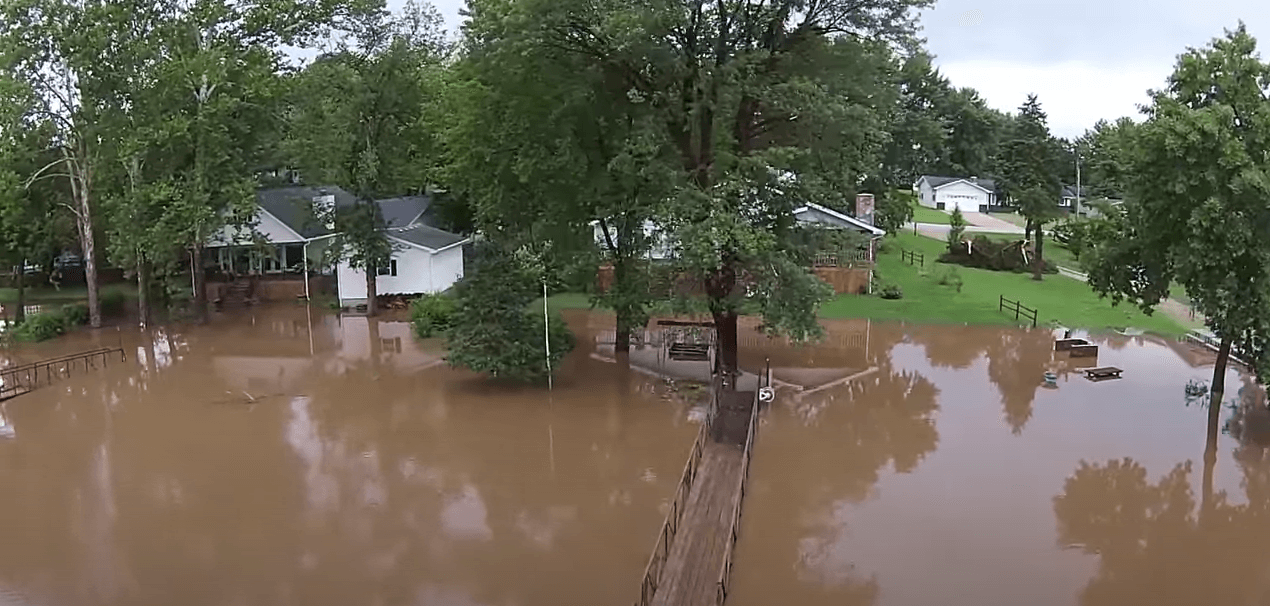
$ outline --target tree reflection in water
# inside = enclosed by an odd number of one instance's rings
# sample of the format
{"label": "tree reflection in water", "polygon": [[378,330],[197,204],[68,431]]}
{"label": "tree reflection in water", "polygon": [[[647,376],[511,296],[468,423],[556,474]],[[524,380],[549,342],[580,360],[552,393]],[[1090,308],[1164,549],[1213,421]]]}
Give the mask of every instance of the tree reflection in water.
{"label": "tree reflection in water", "polygon": [[1114,460],[1099,464],[1084,463],[1067,479],[1063,493],[1054,498],[1059,545],[1099,556],[1099,570],[1080,593],[1083,606],[1189,605],[1196,604],[1270,604],[1270,489],[1265,440],[1246,428],[1269,422],[1263,396],[1242,399],[1231,422],[1232,434],[1239,442],[1234,457],[1243,474],[1242,488],[1248,502],[1239,504],[1224,491],[1213,491],[1216,444],[1210,443],[1205,453],[1200,498],[1193,493],[1191,461],[1181,463],[1153,483],[1144,467],[1132,459]]}
{"label": "tree reflection in water", "polygon": [[738,565],[764,574],[737,576],[732,589],[738,604],[801,603],[831,603],[852,606],[875,604],[880,592],[877,578],[862,577],[854,566],[848,520],[853,506],[869,498],[883,471],[889,467],[899,474],[913,472],[938,445],[939,435],[935,425],[939,392],[933,383],[918,373],[896,369],[891,360],[891,349],[906,338],[901,326],[873,325],[870,361],[877,371],[801,400],[781,395],[764,422],[782,426],[762,429],[751,474],[758,484],[747,497],[743,522],[746,526]]}

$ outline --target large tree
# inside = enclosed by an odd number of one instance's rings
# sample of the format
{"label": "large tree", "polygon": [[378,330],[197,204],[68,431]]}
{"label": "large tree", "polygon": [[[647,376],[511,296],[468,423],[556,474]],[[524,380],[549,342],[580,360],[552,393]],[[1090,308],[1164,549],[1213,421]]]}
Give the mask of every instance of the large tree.
{"label": "large tree", "polygon": [[307,183],[339,185],[354,194],[357,203],[352,207],[334,207],[318,213],[323,221],[335,224],[337,234],[328,250],[332,259],[342,259],[365,274],[369,315],[377,314],[377,278],[381,269],[387,267],[394,249],[382,230],[386,227],[375,201],[380,197],[424,193],[436,162],[433,141],[438,129],[430,128],[425,119],[425,108],[436,91],[438,69],[448,50],[440,33],[440,18],[432,8],[410,3],[404,13],[395,17],[383,9],[367,12],[335,50],[320,57],[299,73],[294,84],[284,150]]}
{"label": "large tree", "polygon": [[670,0],[637,4],[610,0],[524,3],[550,16],[546,34],[552,42],[621,78],[631,97],[649,104],[658,117],[665,143],[675,150],[685,184],[666,206],[661,222],[672,236],[681,269],[701,279],[717,330],[720,364],[726,375],[737,370],[737,318],[747,297],[763,315],[765,329],[804,339],[818,334],[815,307],[829,294],[822,282],[794,260],[782,244],[792,235],[792,210],[808,200],[842,208],[851,206],[845,195],[878,166],[882,115],[859,87],[863,80],[871,84],[869,55],[885,57],[886,42],[909,41],[915,27],[915,10],[930,4],[925,0],[817,0],[774,0],[740,1]]}
{"label": "large tree", "polygon": [[1061,184],[1057,172],[1056,145],[1048,129],[1046,116],[1036,96],[1031,94],[1021,107],[1010,137],[1003,147],[1000,168],[1003,189],[1027,220],[1027,231],[1032,234],[1034,245],[1034,279],[1040,281],[1044,272],[1043,249],[1043,224],[1056,215],[1058,202],[1061,196]]}
{"label": "large tree", "polygon": [[1130,135],[1130,169],[1125,173],[1127,196],[1124,215],[1112,219],[1114,230],[1093,248],[1087,266],[1093,288],[1117,302],[1128,300],[1149,310],[1167,296],[1170,283],[1182,286],[1221,343],[1211,388],[1210,416],[1219,416],[1228,357],[1237,344],[1262,381],[1266,379],[1267,340],[1270,336],[1270,167],[1266,150],[1270,142],[1270,65],[1260,59],[1255,41],[1242,25],[1206,46],[1181,55],[1165,89],[1153,92],[1147,120]]}

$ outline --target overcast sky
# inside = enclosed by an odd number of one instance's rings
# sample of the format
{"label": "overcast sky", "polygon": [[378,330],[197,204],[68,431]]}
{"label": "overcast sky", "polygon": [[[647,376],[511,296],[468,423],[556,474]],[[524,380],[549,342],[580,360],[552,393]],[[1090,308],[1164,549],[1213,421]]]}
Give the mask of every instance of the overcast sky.
{"label": "overcast sky", "polygon": [[[936,55],[936,63],[954,85],[977,88],[989,104],[1004,111],[1015,111],[1029,93],[1037,94],[1050,119],[1051,130],[1059,136],[1078,136],[1101,118],[1137,117],[1136,105],[1146,101],[1145,90],[1161,86],[1173,68],[1176,56],[1190,46],[1202,46],[1243,19],[1263,49],[1270,48],[1270,4],[1265,0],[997,0],[940,0],[921,17],[928,48]],[[457,32],[463,0],[433,0],[452,30]],[[405,0],[388,0],[395,9]]]}

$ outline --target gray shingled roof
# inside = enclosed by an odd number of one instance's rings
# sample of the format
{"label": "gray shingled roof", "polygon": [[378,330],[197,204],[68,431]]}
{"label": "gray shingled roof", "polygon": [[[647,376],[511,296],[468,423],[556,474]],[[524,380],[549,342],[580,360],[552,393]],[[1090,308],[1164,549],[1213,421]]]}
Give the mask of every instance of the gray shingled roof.
{"label": "gray shingled roof", "polygon": [[990,179],[980,178],[975,181],[971,181],[971,178],[965,177],[927,176],[922,176],[929,182],[934,189],[950,183],[962,180],[973,183],[989,191],[994,192],[998,191],[994,180]]}
{"label": "gray shingled roof", "polygon": [[386,199],[377,201],[386,226],[391,229],[408,227],[416,218],[420,218],[431,205],[431,199],[426,196],[408,196],[404,197]]}
{"label": "gray shingled roof", "polygon": [[[338,186],[308,187],[304,185],[256,190],[257,204],[306,239],[330,234],[330,230],[313,220],[312,205],[314,198],[325,195],[335,195],[337,207],[347,207],[356,204],[356,197]],[[407,196],[376,201],[388,229],[408,227],[413,221],[422,217],[431,205],[431,199],[426,196]]]}
{"label": "gray shingled roof", "polygon": [[314,198],[325,195],[334,195],[337,207],[350,206],[356,203],[356,197],[341,188],[333,186],[317,187],[295,186],[281,188],[261,189],[256,192],[257,204],[306,239],[329,234],[330,230],[313,219],[312,206]]}
{"label": "gray shingled roof", "polygon": [[389,231],[389,235],[414,244],[436,251],[463,241],[463,237],[432,227],[420,224],[406,229]]}

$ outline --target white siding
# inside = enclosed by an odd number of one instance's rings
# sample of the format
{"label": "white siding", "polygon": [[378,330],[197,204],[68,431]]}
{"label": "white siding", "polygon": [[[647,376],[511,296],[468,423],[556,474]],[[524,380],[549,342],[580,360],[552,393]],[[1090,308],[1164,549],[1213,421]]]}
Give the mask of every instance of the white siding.
{"label": "white siding", "polygon": [[980,188],[965,182],[956,182],[935,190],[935,206],[941,203],[945,205],[943,209],[951,213],[957,207],[963,212],[980,212],[980,206],[987,206],[993,203],[992,195]]}
{"label": "white siding", "polygon": [[923,206],[935,208],[935,202],[934,191],[931,187],[928,181],[923,179],[920,183],[918,190],[919,198],[919,203]]}
{"label": "white siding", "polygon": [[[303,239],[298,237],[294,232],[267,212],[258,212],[256,229],[268,242],[277,243],[302,243]],[[232,244],[241,245],[249,245],[253,243],[250,230],[239,231],[227,226],[209,240],[209,245],[214,247]]]}
{"label": "white siding", "polygon": [[[662,260],[672,258],[673,250],[669,237],[662,234],[650,249],[648,259]],[[607,241],[599,221],[593,223],[593,231],[596,244],[602,251],[607,251]],[[646,236],[653,237],[656,231],[654,223],[646,220],[643,227]],[[615,240],[617,236],[616,228],[610,225],[610,233]]]}
{"label": "white siding", "polygon": [[[394,252],[393,258],[397,265],[397,276],[385,275],[378,276],[376,284],[378,295],[405,295],[438,293],[448,289],[463,276],[463,253],[461,245],[436,254],[413,246],[405,246]],[[339,297],[341,301],[363,301],[367,299],[365,274],[360,270],[354,269],[345,261],[340,261],[337,271]]]}

